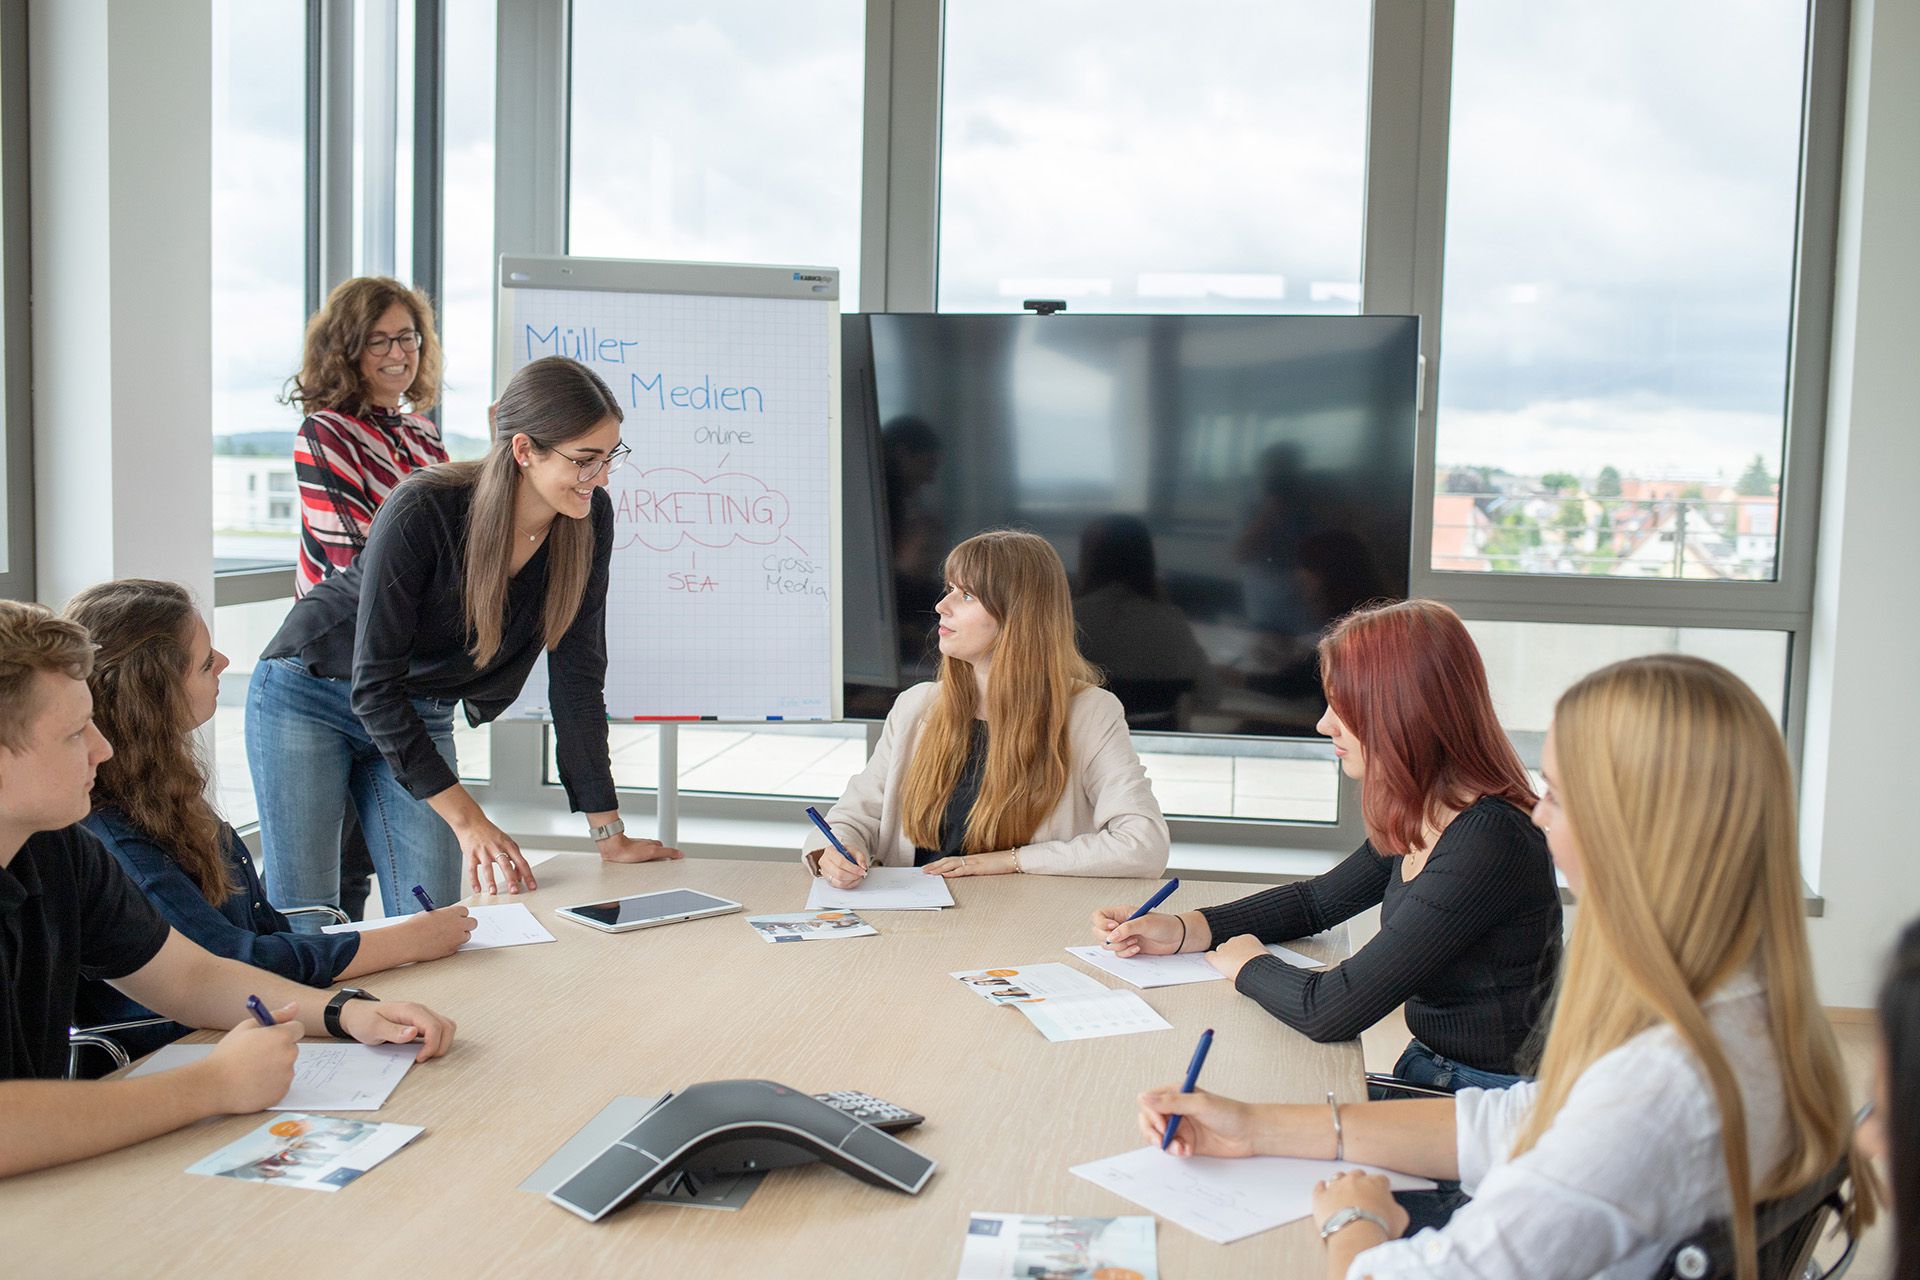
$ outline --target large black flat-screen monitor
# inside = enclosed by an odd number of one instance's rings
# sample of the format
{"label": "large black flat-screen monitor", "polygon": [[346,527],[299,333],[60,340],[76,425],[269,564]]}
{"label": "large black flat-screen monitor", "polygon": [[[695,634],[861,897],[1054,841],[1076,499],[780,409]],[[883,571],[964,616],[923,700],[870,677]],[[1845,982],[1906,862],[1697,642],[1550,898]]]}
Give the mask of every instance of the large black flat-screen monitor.
{"label": "large black flat-screen monitor", "polygon": [[[867,429],[878,435],[884,532],[902,687],[933,675],[937,653],[931,640],[946,551],[981,529],[1018,526],[1044,535],[1059,551],[1072,581],[1081,645],[1141,730],[1307,736],[1323,709],[1314,646],[1330,623],[1360,603],[1407,594],[1415,443],[1418,333],[1416,317],[1004,315],[875,314],[869,317],[874,387]],[[849,715],[883,713],[893,691],[849,689]]]}

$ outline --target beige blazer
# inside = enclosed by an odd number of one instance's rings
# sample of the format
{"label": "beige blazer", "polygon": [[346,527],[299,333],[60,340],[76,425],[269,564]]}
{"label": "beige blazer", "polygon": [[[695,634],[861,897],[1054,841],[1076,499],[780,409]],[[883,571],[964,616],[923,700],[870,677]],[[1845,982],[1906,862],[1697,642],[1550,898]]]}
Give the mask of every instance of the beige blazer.
{"label": "beige blazer", "polygon": [[[1089,688],[1073,698],[1069,730],[1070,779],[1059,801],[1018,855],[1023,872],[1108,877],[1160,877],[1170,854],[1168,828],[1132,745],[1120,701],[1105,689]],[[840,841],[866,853],[872,865],[913,866],[916,848],[904,833],[899,801],[921,723],[938,691],[932,682],[916,685],[899,695],[868,763],[826,816]],[[827,846],[824,837],[813,831],[802,854],[817,875],[813,858]]]}

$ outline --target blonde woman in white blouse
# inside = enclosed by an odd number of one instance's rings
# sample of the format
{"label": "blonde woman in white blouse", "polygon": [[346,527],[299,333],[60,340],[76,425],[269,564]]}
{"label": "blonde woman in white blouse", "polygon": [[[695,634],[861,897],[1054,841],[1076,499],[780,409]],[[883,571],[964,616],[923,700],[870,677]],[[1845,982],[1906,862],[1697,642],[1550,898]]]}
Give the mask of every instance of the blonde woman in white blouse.
{"label": "blonde woman in white blouse", "polygon": [[[1587,677],[1561,697],[1542,758],[1548,788],[1533,816],[1580,901],[1538,1080],[1498,1091],[1462,1090],[1454,1099],[1327,1106],[1257,1105],[1164,1087],[1140,1096],[1142,1128],[1157,1141],[1169,1115],[1184,1115],[1171,1148],[1179,1155],[1332,1157],[1460,1182],[1472,1197],[1443,1227],[1401,1239],[1409,1220],[1380,1177],[1349,1171],[1319,1185],[1314,1205],[1333,1277],[1615,1278],[1641,1280],[1684,1238],[1716,1218],[1731,1222],[1741,1277],[1755,1275],[1753,1204],[1796,1191],[1849,1155],[1849,1105],[1835,1042],[1815,996],[1802,910],[1790,773],[1778,730],[1757,697],[1727,670],[1695,658],[1662,655],[1617,664]],[[1864,1225],[1874,1214],[1870,1178],[1855,1178],[1856,1212]]]}
{"label": "blonde woman in white blouse", "polygon": [[871,759],[826,818],[857,863],[828,852],[824,837],[814,833],[803,853],[808,869],[842,888],[859,883],[869,865],[914,866],[947,877],[1016,873],[1158,877],[1166,867],[1168,829],[1132,746],[1122,707],[1075,648],[1072,604],[1064,567],[1052,546],[1035,533],[994,530],[966,540],[949,553],[946,564],[947,593],[938,604],[941,665],[938,681],[909,688],[896,700]]}

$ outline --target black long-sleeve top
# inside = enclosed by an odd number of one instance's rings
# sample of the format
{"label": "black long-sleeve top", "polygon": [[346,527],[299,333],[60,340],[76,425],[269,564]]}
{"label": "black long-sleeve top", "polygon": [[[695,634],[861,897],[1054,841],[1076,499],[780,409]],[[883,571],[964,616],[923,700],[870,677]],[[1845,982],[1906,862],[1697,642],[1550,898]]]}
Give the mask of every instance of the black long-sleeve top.
{"label": "black long-sleeve top", "polygon": [[1562,926],[1560,899],[1544,838],[1523,811],[1503,801],[1485,797],[1456,816],[1438,838],[1425,865],[1411,881],[1401,879],[1399,858],[1378,854],[1368,842],[1326,874],[1202,910],[1216,945],[1235,935],[1253,934],[1264,943],[1282,942],[1324,930],[1377,904],[1382,907],[1380,934],[1345,962],[1321,973],[1298,970],[1271,956],[1256,956],[1239,971],[1235,986],[1288,1025],[1322,1043],[1353,1038],[1404,1002],[1410,1033],[1439,1054],[1480,1070],[1523,1075],[1531,1068],[1516,1061],[1543,1009],[1560,961]]}
{"label": "black long-sleeve top", "polygon": [[[437,752],[411,698],[463,699],[470,725],[491,722],[517,698],[543,645],[543,609],[548,576],[548,544],[544,543],[509,583],[500,647],[485,669],[473,664],[463,596],[465,534],[473,493],[470,486],[432,483],[416,474],[397,487],[375,515],[364,550],[347,569],[319,583],[295,605],[262,657],[298,657],[313,675],[352,678],[352,708],[409,794],[424,800],[456,784],[457,776]],[[558,768],[573,811],[606,812],[618,807],[611,771],[604,687],[607,666],[606,603],[614,527],[613,507],[604,490],[596,490],[591,505],[594,539],[592,567],[578,613],[557,647],[548,656],[549,696],[556,729]]]}

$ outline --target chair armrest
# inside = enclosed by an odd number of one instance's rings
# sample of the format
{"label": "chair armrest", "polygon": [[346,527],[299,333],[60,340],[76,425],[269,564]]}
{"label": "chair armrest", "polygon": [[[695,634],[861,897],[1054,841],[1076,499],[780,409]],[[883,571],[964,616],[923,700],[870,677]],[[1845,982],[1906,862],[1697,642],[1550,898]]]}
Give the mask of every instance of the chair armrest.
{"label": "chair armrest", "polygon": [[328,905],[303,906],[284,910],[280,913],[287,918],[305,915],[322,915],[330,917],[335,924],[352,924],[351,918],[341,909]]}
{"label": "chair armrest", "polygon": [[1452,1100],[1456,1095],[1451,1091],[1416,1083],[1390,1074],[1378,1073],[1366,1073],[1365,1082],[1370,1089],[1379,1088],[1409,1095],[1413,1097]]}
{"label": "chair armrest", "polygon": [[149,1027],[169,1025],[174,1021],[163,1016],[104,1024],[85,1028],[71,1028],[69,1036],[69,1059],[67,1078],[75,1078],[81,1048],[94,1048],[105,1052],[113,1060],[116,1070],[130,1065],[130,1057],[122,1046],[110,1037],[112,1033]]}

